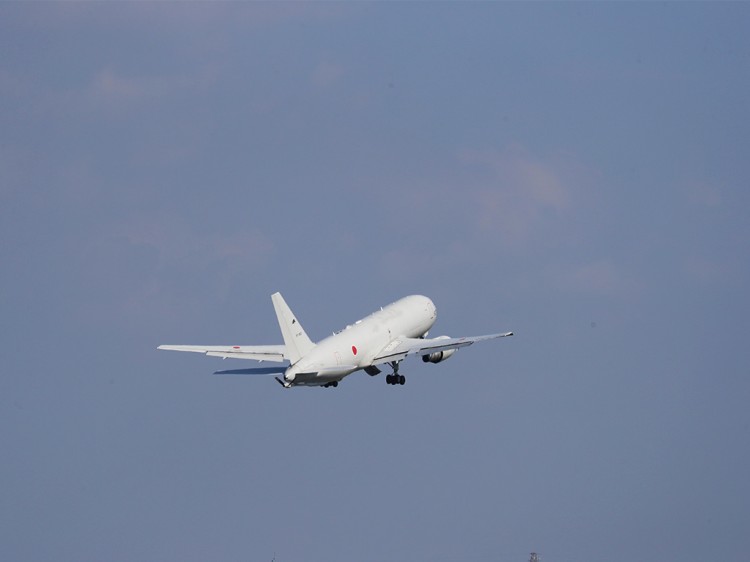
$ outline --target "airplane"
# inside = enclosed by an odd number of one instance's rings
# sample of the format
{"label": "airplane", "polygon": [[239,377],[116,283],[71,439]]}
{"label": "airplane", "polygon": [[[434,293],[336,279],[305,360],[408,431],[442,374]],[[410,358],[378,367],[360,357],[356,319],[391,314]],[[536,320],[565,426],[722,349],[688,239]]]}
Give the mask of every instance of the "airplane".
{"label": "airplane", "polygon": [[228,346],[162,345],[156,349],[202,353],[208,356],[285,363],[285,365],[216,371],[215,374],[258,375],[281,375],[274,378],[285,388],[305,386],[337,387],[339,382],[347,376],[361,369],[371,377],[381,373],[380,366],[388,365],[393,371],[384,378],[389,385],[404,385],[406,378],[398,372],[401,361],[409,356],[419,355],[425,363],[439,363],[448,359],[459,349],[480,341],[512,336],[513,332],[500,333],[471,337],[452,338],[446,335],[427,339],[428,332],[437,319],[436,307],[429,298],[419,295],[406,296],[314,344],[310,339],[280,293],[276,292],[271,297],[283,339],[284,345]]}

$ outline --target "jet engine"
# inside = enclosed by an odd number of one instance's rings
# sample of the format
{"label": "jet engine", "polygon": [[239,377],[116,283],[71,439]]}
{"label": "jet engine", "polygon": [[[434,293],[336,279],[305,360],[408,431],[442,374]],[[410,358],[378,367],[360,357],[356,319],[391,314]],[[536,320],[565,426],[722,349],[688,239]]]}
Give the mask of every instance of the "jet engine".
{"label": "jet engine", "polygon": [[[456,349],[452,349],[448,350],[438,351],[422,356],[423,362],[428,363],[439,363],[446,360],[453,355],[456,351]],[[450,339],[450,336],[438,336],[435,340]]]}

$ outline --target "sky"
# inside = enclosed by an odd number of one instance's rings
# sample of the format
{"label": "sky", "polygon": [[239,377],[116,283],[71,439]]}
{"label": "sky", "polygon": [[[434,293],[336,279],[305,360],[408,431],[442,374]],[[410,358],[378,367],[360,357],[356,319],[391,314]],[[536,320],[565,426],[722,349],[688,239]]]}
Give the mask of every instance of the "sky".
{"label": "sky", "polygon": [[[0,559],[20,561],[266,561],[287,562],[524,561],[536,550],[545,562],[737,559],[750,551],[750,351],[748,347],[750,262],[750,44],[748,3],[38,3],[2,2],[0,6],[0,451]],[[427,294],[439,309],[432,335],[465,336],[512,330],[516,336],[471,346],[438,365],[404,361],[404,387],[358,372],[333,389],[283,389],[270,378],[211,376],[214,370],[249,364],[155,350],[158,344],[282,344],[269,296],[280,290],[314,341],[407,294]]]}

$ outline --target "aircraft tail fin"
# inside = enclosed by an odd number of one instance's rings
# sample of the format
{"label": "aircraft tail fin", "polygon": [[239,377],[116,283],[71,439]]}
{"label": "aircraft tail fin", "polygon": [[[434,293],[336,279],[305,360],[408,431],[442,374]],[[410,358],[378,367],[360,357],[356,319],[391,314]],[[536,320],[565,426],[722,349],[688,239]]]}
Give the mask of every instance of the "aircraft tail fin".
{"label": "aircraft tail fin", "polygon": [[309,338],[280,293],[278,292],[272,295],[272,300],[284,341],[286,349],[286,354],[292,365],[315,347],[315,345]]}

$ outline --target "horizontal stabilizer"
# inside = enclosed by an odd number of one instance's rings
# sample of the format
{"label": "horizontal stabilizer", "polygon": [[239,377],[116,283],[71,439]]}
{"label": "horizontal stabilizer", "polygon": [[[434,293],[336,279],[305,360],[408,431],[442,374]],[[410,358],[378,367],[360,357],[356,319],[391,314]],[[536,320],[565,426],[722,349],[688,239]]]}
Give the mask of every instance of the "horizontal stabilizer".
{"label": "horizontal stabilizer", "polygon": [[260,361],[283,362],[286,358],[286,349],[284,345],[237,346],[207,346],[185,345],[160,345],[157,349],[164,350],[190,352],[200,353],[211,356],[226,358],[250,359]]}
{"label": "horizontal stabilizer", "polygon": [[264,367],[240,369],[222,370],[214,372],[213,374],[220,375],[261,375],[280,374],[285,372],[287,368],[286,366],[278,366],[274,367]]}

